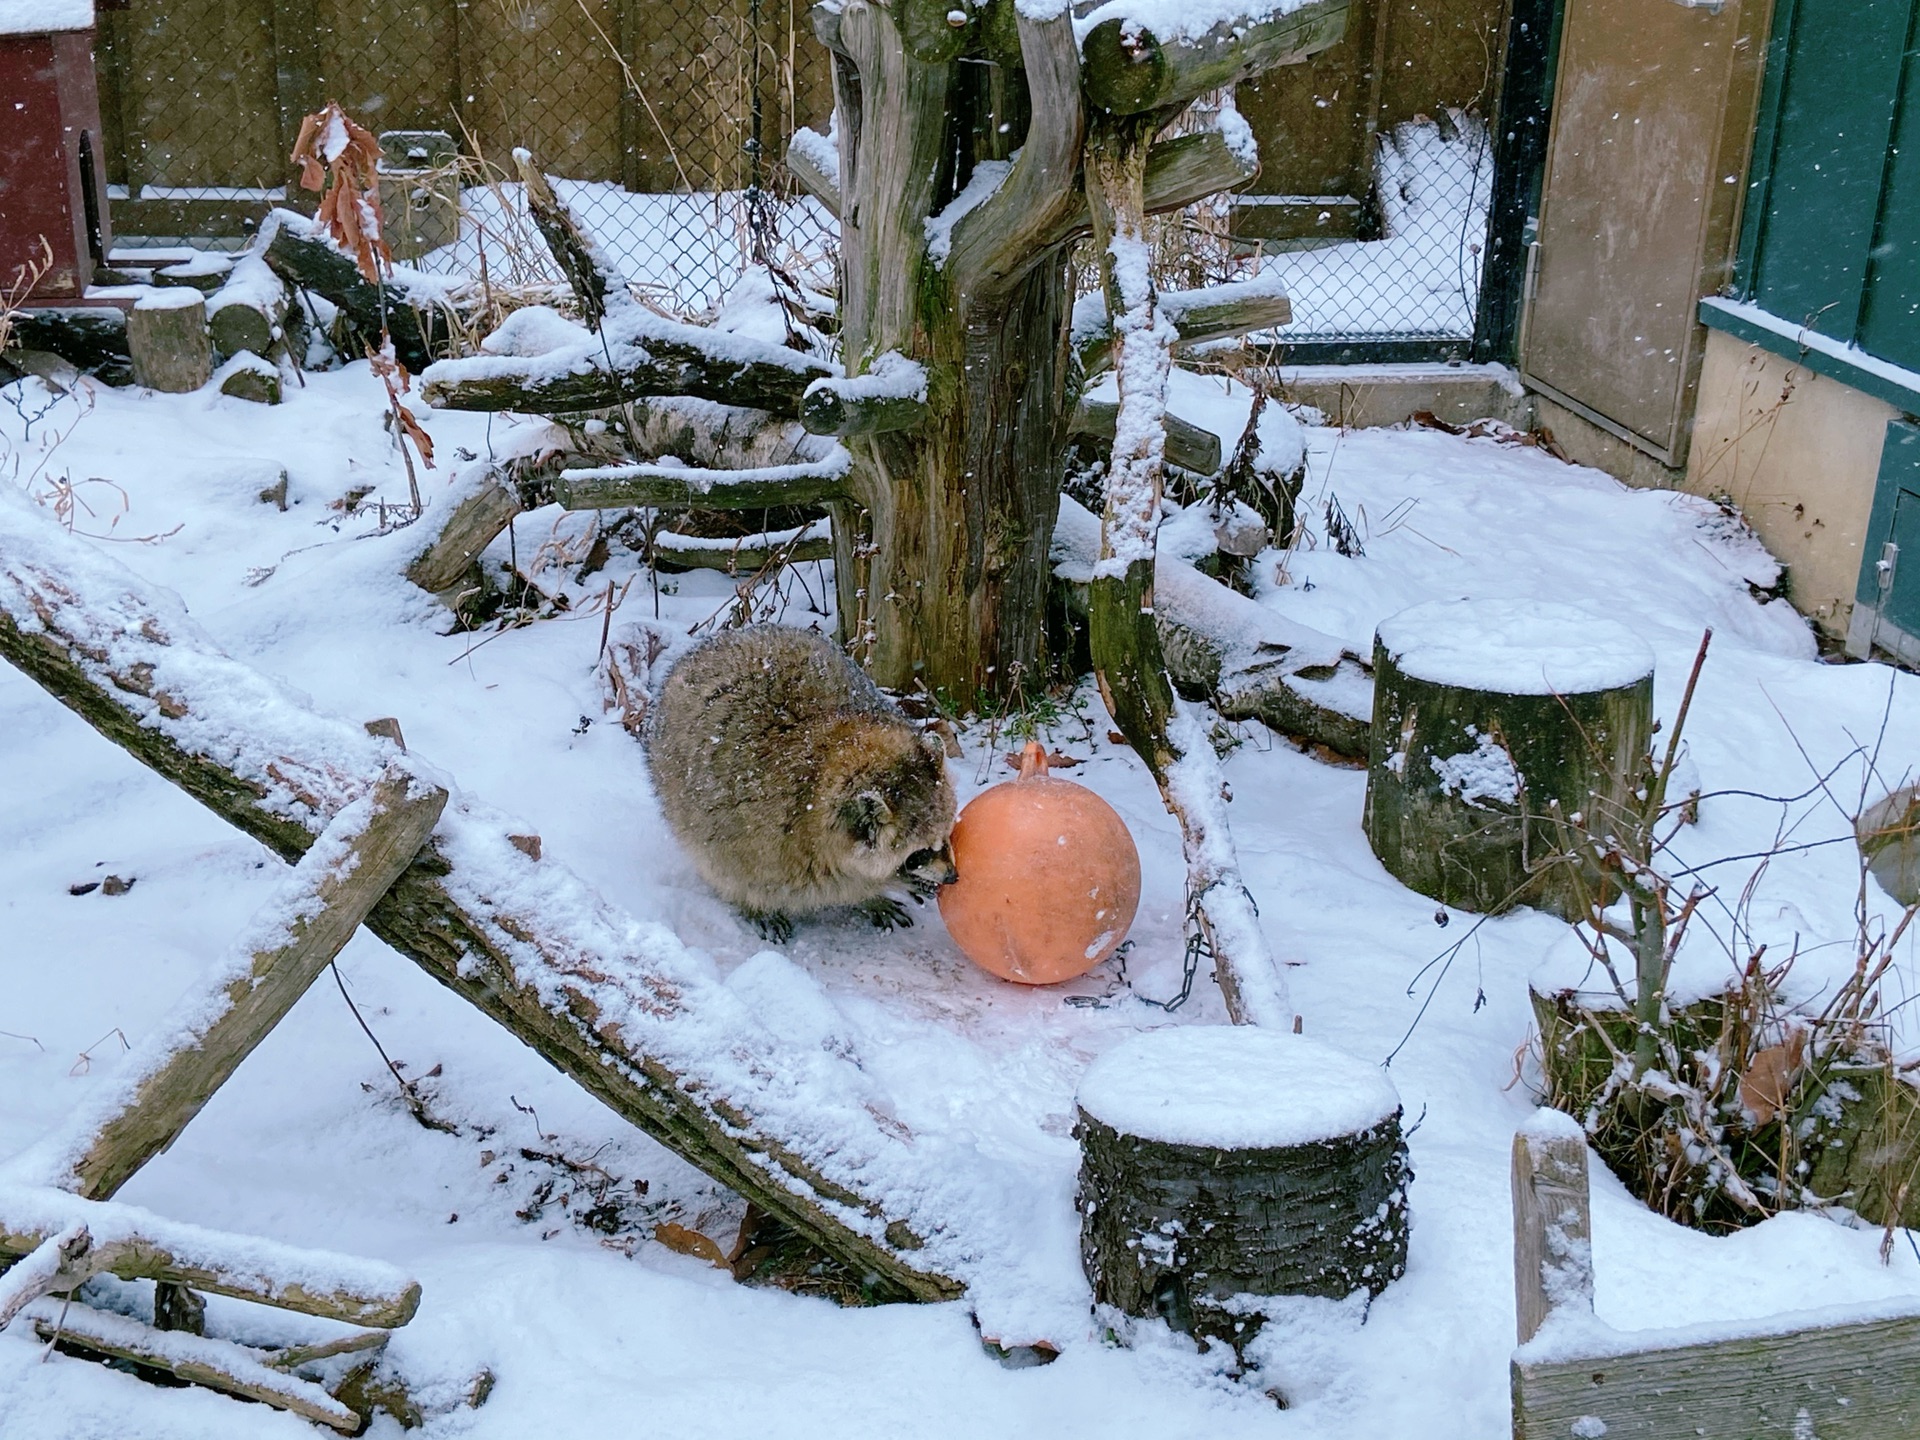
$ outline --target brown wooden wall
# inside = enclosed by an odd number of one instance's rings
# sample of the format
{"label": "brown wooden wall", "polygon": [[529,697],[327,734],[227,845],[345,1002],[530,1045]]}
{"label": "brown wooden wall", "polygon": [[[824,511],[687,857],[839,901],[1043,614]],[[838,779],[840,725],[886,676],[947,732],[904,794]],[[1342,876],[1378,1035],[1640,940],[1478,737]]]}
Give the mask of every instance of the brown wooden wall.
{"label": "brown wooden wall", "polygon": [[1346,39],[1304,65],[1289,67],[1238,87],[1237,104],[1260,142],[1262,173],[1252,190],[1255,194],[1364,197],[1371,181],[1371,147],[1375,133],[1445,106],[1486,110],[1497,88],[1497,66],[1507,0],[1353,0]]}

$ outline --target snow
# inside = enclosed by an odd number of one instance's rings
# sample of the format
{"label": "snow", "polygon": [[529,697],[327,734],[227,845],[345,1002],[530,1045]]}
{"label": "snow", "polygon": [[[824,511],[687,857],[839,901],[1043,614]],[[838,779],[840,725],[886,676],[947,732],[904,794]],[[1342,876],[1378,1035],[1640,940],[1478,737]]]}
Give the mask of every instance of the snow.
{"label": "snow", "polygon": [[1140,1034],[1105,1053],[1087,1069],[1076,1098],[1085,1113],[1125,1135],[1175,1144],[1236,1149],[1286,1148],[1355,1135],[1389,1120],[1400,1108],[1399,1096],[1380,1068],[1314,1039],[1247,1026],[1175,1026]]}
{"label": "snow", "polygon": [[1530,695],[1589,693],[1628,686],[1646,677],[1653,669],[1653,650],[1627,627],[1600,614],[1566,604],[1494,598],[1431,602],[1413,607],[1382,622],[1377,632],[1380,646],[1400,670],[1412,678],[1454,687]]}
{"label": "snow", "polygon": [[795,128],[789,147],[810,161],[817,170],[836,183],[839,179],[839,152],[837,144],[828,136],[805,126]]}
{"label": "snow", "polygon": [[95,23],[93,0],[0,0],[0,36],[15,36],[92,29]]}
{"label": "snow", "polygon": [[1176,38],[1198,40],[1216,27],[1253,25],[1288,14],[1303,7],[1309,0],[1106,0],[1075,18],[1076,34],[1082,41],[1093,29],[1110,20],[1120,19],[1125,33],[1148,32],[1164,41]]}
{"label": "snow", "polygon": [[1003,161],[983,161],[976,165],[965,187],[938,213],[928,217],[924,223],[928,257],[939,267],[950,257],[954,230],[964,216],[985,202],[999,189],[1013,169],[1013,160]]}
{"label": "snow", "polygon": [[191,287],[156,287],[145,291],[135,302],[135,309],[153,311],[192,308],[203,305],[206,298],[200,291]]}
{"label": "snow", "polygon": [[856,376],[823,378],[810,383],[804,393],[809,394],[822,388],[830,389],[850,401],[880,399],[909,399],[925,401],[927,394],[927,374],[924,366],[890,349],[876,357],[866,371]]}
{"label": "snow", "polygon": [[1490,801],[1505,805],[1516,804],[1525,779],[1515,767],[1510,753],[1489,734],[1480,734],[1474,726],[1467,726],[1467,735],[1475,741],[1474,749],[1445,757],[1429,756],[1430,766],[1440,779],[1443,793],[1456,794],[1470,806]]}
{"label": "snow", "polygon": [[[400,578],[426,531],[378,523],[408,496],[381,385],[363,362],[289,383],[284,405],[83,387],[63,400],[29,379],[0,394],[0,489],[46,497],[64,476],[86,504],[73,523],[109,585],[131,573],[178,596],[161,617],[170,634],[202,634],[240,666],[156,676],[156,689],[203,683],[249,708],[299,695],[297,751],[332,748],[344,775],[376,774],[393,752],[359,732],[366,718],[398,716],[412,754],[455,777],[470,808],[446,823],[463,870],[501,883],[493,914],[576,905],[579,967],[620,972],[583,994],[629,1025],[642,974],[687,981],[688,1047],[749,1039],[788,1097],[832,1104],[847,1177],[884,1165],[923,1210],[965,1217],[939,1245],[979,1250],[987,1333],[1063,1343],[1055,1364],[1011,1372],[982,1353],[972,1302],[856,1310],[749,1285],[646,1238],[669,1219],[732,1244],[740,1203],[610,1112],[503,1030],[363,930],[337,964],[368,1025],[459,1135],[418,1127],[330,977],[323,977],[178,1139],[128,1184],[124,1201],[160,1222],[367,1257],[421,1280],[423,1307],[387,1351],[408,1376],[499,1375],[487,1406],[430,1419],[421,1440],[655,1429],[722,1440],[891,1434],[1204,1435],[1226,1440],[1328,1440],[1363,1433],[1474,1440],[1507,1433],[1513,1313],[1507,1191],[1510,1137],[1532,1112],[1530,1069],[1510,1085],[1530,1021],[1526,981],[1569,928],[1532,910],[1490,919],[1451,966],[1428,966],[1468,928],[1385,874],[1360,830],[1366,778],[1243,725],[1221,766],[1243,877],[1309,1038],[1389,1070],[1409,1118],[1414,1223],[1408,1272],[1360,1316],[1325,1301],[1282,1309],[1250,1375],[1153,1324],[1114,1347],[1094,1329],[1078,1273],[1073,1097],[1091,1063],[1148,1028],[1222,1027],[1225,1011],[1204,965],[1183,1008],[1160,1009],[1182,986],[1185,855],[1156,789],[1085,685],[1083,711],[1043,735],[1126,820],[1143,856],[1143,894],[1129,952],[1068,985],[1031,992],[996,982],[958,955],[930,906],[892,936],[847,917],[805,925],[778,954],[712,896],[665,833],[639,748],[600,706],[598,594],[635,580],[614,626],[654,613],[651,582],[627,554],[576,581],[595,518],[549,508],[521,515],[485,558],[519,563],[574,609],[512,629],[450,634],[446,611]],[[1920,681],[1878,665],[1822,665],[1804,620],[1752,591],[1779,578],[1759,544],[1708,501],[1618,483],[1523,446],[1415,430],[1346,431],[1283,423],[1307,463],[1300,543],[1251,561],[1254,594],[1221,602],[1251,645],[1275,635],[1335,666],[1288,683],[1344,691],[1366,713],[1367,680],[1342,653],[1368,654],[1376,626],[1412,605],[1462,596],[1570,604],[1625,625],[1653,651],[1656,713],[1671,721],[1702,627],[1717,631],[1686,733],[1705,799],[1675,842],[1688,865],[1765,849],[1784,813],[1755,794],[1799,795],[1817,765],[1842,797],[1888,788],[1920,758]],[[139,1044],[286,877],[282,862],[100,737],[28,679],[0,666],[0,1159],[18,1154],[114,1079]],[[1785,1312],[1913,1302],[1920,1266],[1903,1233],[1882,1267],[1879,1230],[1801,1213],[1718,1238],[1660,1220],[1594,1165],[1593,1236],[1598,1318],[1618,1331],[1755,1321]],[[217,1440],[314,1434],[308,1424],[198,1390],[168,1390],[42,1349],[23,1321],[0,1335],[0,1429],[36,1436]],[[1801,936],[1795,995],[1816,996],[1849,968],[1859,875],[1849,840],[1776,857],[1754,889],[1752,923],[1783,954]],[[443,465],[420,476],[432,515],[474,471],[553,432],[510,416],[425,412]],[[704,571],[660,579],[659,623],[680,633],[733,603],[733,579]],[[627,1218],[611,1236],[582,1223],[577,1176],[522,1149],[597,1164],[617,1179]],[[1235,439],[1245,419],[1245,391],[1175,373],[1175,408]],[[963,798],[1005,776],[1006,730],[965,724],[951,771]],[[787,620],[831,625],[830,567],[796,566]],[[1851,827],[1818,795],[1785,812],[1798,838],[1837,842]],[[50,531],[50,505],[0,504],[6,551]],[[1908,1025],[1918,963],[1911,933],[1892,973],[1885,1008]],[[294,1320],[232,1302],[240,1343],[261,1343]],[[1326,533],[1329,501],[1349,516],[1365,553],[1339,554]],[[1170,611],[1184,564],[1161,557],[1155,603]],[[334,808],[359,791],[281,769]],[[68,893],[110,873],[139,879],[124,896]],[[531,830],[545,841],[536,865],[503,841]],[[255,499],[285,467],[289,510]],[[1753,865],[1707,871],[1737,895]],[[331,503],[369,483],[375,491],[351,514]],[[1869,919],[1898,913],[1869,881]],[[297,794],[276,789],[270,803],[310,816]]]}

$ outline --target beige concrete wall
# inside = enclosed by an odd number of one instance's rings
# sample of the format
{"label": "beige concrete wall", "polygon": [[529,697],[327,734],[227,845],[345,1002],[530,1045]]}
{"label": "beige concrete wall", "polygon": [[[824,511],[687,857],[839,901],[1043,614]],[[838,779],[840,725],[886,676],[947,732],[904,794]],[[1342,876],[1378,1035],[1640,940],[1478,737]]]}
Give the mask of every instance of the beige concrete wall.
{"label": "beige concrete wall", "polygon": [[1774,554],[1789,567],[1793,603],[1830,635],[1844,636],[1852,607],[1887,422],[1898,414],[1891,405],[1718,331],[1710,333],[1698,394],[1692,449],[1684,483],[1693,493],[1730,497]]}

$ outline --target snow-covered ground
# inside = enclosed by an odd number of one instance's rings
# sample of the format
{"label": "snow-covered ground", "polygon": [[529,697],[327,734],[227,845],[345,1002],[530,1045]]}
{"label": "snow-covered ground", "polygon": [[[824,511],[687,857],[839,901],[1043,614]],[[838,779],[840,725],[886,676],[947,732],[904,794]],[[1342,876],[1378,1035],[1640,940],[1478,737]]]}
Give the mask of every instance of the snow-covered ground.
{"label": "snow-covered ground", "polygon": [[[1526,980],[1569,932],[1529,911],[1472,928],[1387,876],[1361,835],[1362,772],[1317,761],[1251,726],[1225,764],[1243,867],[1309,1035],[1389,1068],[1414,1132],[1409,1272],[1371,1308],[1303,1303],[1268,1331],[1257,1385],[1226,1379],[1224,1361],[1147,1327],[1123,1348],[1088,1324],[1051,1366],[1010,1371],[983,1352],[965,1304],[852,1310],[731,1280],[644,1237],[668,1220],[731,1243],[739,1203],[622,1122],[472,1009],[363,932],[338,966],[369,1027],[461,1133],[421,1129],[332,981],[324,976],[169,1151],[140,1172],[121,1197],[165,1216],[398,1262],[423,1280],[425,1303],[388,1352],[416,1380],[454,1383],[487,1366],[499,1380],[486,1406],[436,1419],[426,1433],[483,1437],[649,1431],[671,1436],[1419,1436],[1487,1440],[1505,1434],[1513,1324],[1507,1165],[1512,1130],[1529,1113]],[[554,856],[631,914],[668,923],[777,1024],[784,1005],[850,1041],[906,1126],[1035,1177],[1035,1246],[1070,1265],[1073,1087],[1093,1058],[1152,1025],[1223,1023],[1221,1000],[1204,975],[1177,1014],[1153,1006],[1181,988],[1179,836],[1090,692],[1048,738],[1123,815],[1142,847],[1145,892],[1130,954],[1065,987],[1033,991],[996,982],[958,956],[930,908],[902,935],[831,919],[802,926],[781,961],[703,887],[661,827],[638,747],[602,709],[592,597],[632,579],[619,619],[653,614],[654,593],[626,560],[578,585],[566,577],[591,521],[543,510],[497,542],[577,602],[573,614],[496,634],[445,634],[445,614],[399,577],[416,541],[379,523],[407,495],[379,384],[362,364],[309,377],[273,410],[218,396],[99,390],[53,402],[30,380],[0,403],[0,479],[51,500],[69,483],[74,526],[143,576],[174,589],[227,649],[350,721],[397,716],[411,750],[535,829]],[[1687,736],[1706,803],[1678,847],[1690,864],[1845,835],[1845,819],[1821,796],[1784,808],[1756,796],[1805,792],[1817,768],[1849,799],[1864,785],[1856,746],[1878,747],[1882,786],[1920,762],[1920,681],[1877,666],[1826,666],[1790,608],[1755,598],[1773,567],[1752,539],[1707,503],[1623,486],[1529,448],[1430,432],[1306,430],[1308,540],[1254,562],[1261,602],[1365,651],[1376,623],[1414,603],[1467,596],[1572,603],[1631,625],[1657,655],[1657,711],[1670,717],[1702,627],[1717,632]],[[281,863],[98,736],[18,673],[0,667],[0,1165],[87,1096],[269,895]],[[1904,1241],[1882,1267],[1878,1232],[1798,1214],[1715,1240],[1656,1219],[1595,1167],[1595,1244],[1601,1317],[1624,1328],[1724,1320],[1920,1292],[1920,1261]],[[305,1433],[305,1423],[197,1390],[167,1390],[39,1348],[18,1324],[0,1337],[0,1437],[249,1437]],[[1824,843],[1776,857],[1748,909],[1757,932],[1804,955],[1793,982],[1812,993],[1849,960],[1858,876],[1850,843]],[[460,459],[518,444],[522,422],[484,415],[427,414],[442,465],[422,478],[431,503]],[[662,582],[658,613],[683,628],[725,609],[731,582],[699,572]],[[1219,382],[1179,376],[1175,409],[1237,438],[1248,401]],[[1006,728],[976,724],[952,770],[963,797],[1005,776]],[[617,1200],[613,1237],[578,1222],[587,1181]],[[1364,554],[1342,555],[1327,541],[1329,511],[1346,516]],[[1920,981],[1910,939],[1887,1002],[1898,1007]],[[286,512],[256,498],[283,465],[291,478]],[[243,1335],[261,1322],[216,1301],[215,1326]],[[1753,866],[1711,869],[1731,907]],[[796,584],[785,618],[829,623]],[[136,882],[123,894],[68,892],[111,874]],[[1719,962],[1704,943],[1687,958],[1696,984]],[[814,605],[828,604],[827,576],[802,566]],[[611,1183],[539,1156],[597,1165]],[[353,514],[331,503],[372,486]]]}

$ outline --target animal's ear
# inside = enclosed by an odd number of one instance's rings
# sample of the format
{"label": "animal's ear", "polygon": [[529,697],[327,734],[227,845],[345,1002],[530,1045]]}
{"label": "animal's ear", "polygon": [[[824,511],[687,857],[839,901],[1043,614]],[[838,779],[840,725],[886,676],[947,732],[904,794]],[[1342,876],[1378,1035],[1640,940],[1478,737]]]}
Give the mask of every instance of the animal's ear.
{"label": "animal's ear", "polygon": [[873,845],[882,828],[892,817],[892,810],[879,791],[867,790],[842,804],[840,814],[842,822],[848,831],[864,843]]}

